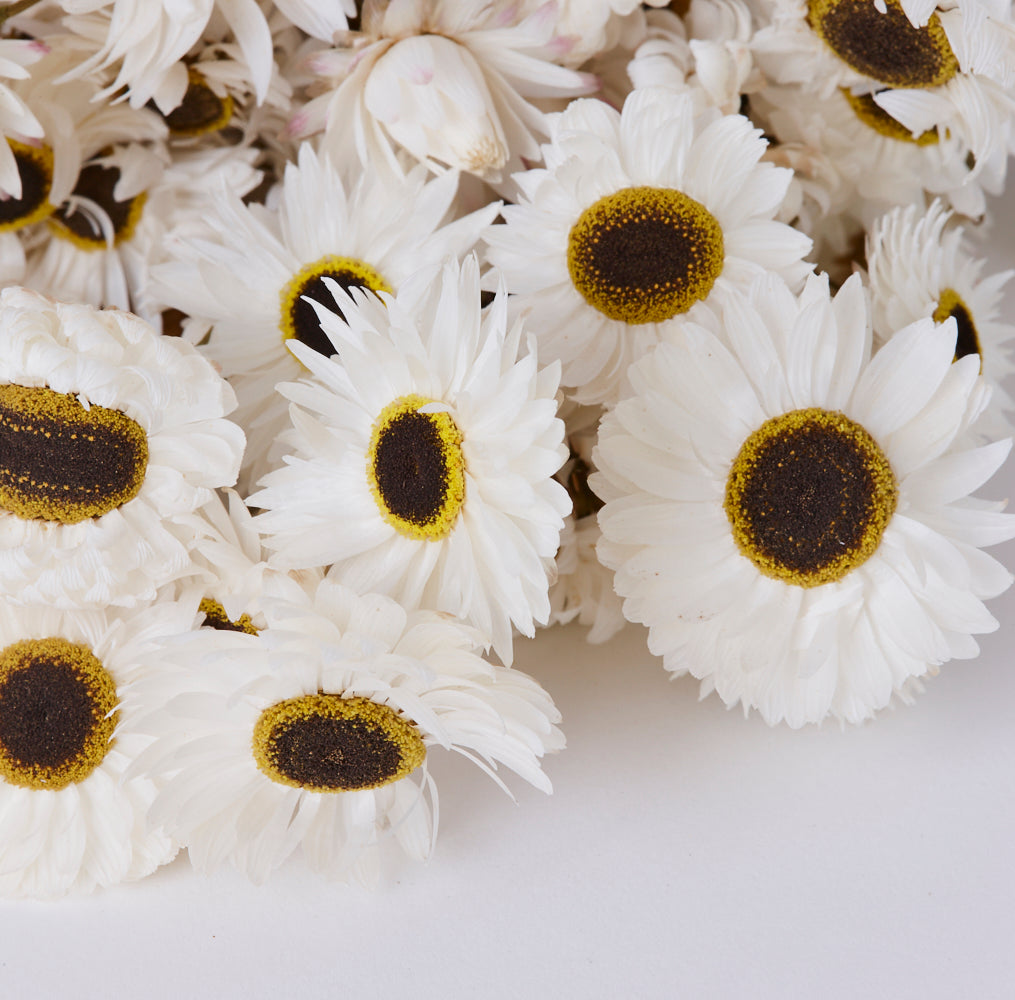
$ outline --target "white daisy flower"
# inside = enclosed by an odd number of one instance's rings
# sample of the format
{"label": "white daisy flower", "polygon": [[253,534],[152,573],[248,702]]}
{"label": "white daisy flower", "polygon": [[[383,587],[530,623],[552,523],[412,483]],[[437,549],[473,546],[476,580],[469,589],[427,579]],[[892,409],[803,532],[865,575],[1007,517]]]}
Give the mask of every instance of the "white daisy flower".
{"label": "white daisy flower", "polygon": [[282,132],[291,107],[292,86],[274,66],[267,93],[262,102],[255,104],[254,82],[236,44],[228,41],[209,40],[196,49],[187,60],[187,88],[179,104],[163,116],[168,127],[170,140],[175,142],[208,144],[212,135],[229,136],[229,129],[240,129],[246,142],[254,142],[262,129],[266,140],[274,139],[273,133]]}
{"label": "white daisy flower", "polygon": [[558,5],[547,2],[527,16],[510,0],[406,0],[393,4],[370,0],[362,9],[361,30],[336,39],[340,47],[313,55],[310,66],[328,89],[298,112],[290,124],[293,135],[306,136],[325,129],[324,145],[336,158],[354,147],[364,164],[378,170],[384,164],[397,175],[404,173],[394,152],[398,147],[438,170],[448,167],[476,173],[491,181],[522,167],[522,159],[539,159],[538,135],[545,135],[545,116],[530,102],[530,98],[571,97],[595,90],[593,78],[550,62]]}
{"label": "white daisy flower", "polygon": [[392,600],[376,595],[361,596],[325,580],[310,604],[266,603],[266,626],[256,634],[200,629],[174,648],[172,660],[131,687],[130,698],[157,707],[139,726],[155,737],[154,745],[133,769],[166,780],[150,816],[187,846],[194,867],[208,872],[228,860],[255,882],[262,882],[299,847],[312,869],[333,878],[352,876],[369,883],[375,878],[380,844],[392,838],[414,859],[429,856],[437,828],[437,790],[425,763],[436,745],[465,755],[502,784],[494,771],[500,763],[545,792],[552,789],[538,762],[545,752],[563,747],[558,714],[548,695],[527,675],[482,661],[476,632],[431,611],[407,613]]}
{"label": "white daisy flower", "polygon": [[195,320],[195,337],[211,329],[211,338],[202,348],[236,388],[240,404],[236,418],[250,434],[247,462],[252,478],[266,470],[270,447],[288,423],[287,403],[273,393],[277,382],[296,378],[305,370],[286,346],[297,341],[330,356],[334,348],[321,329],[311,301],[335,304],[323,281],[327,277],[346,287],[357,285],[376,291],[396,292],[419,267],[437,267],[446,256],[466,254],[500,209],[498,202],[443,226],[453,206],[458,176],[453,173],[428,181],[425,168],[419,167],[395,186],[373,173],[362,172],[355,184],[347,184],[325,156],[319,157],[306,142],[300,149],[298,164],[288,165],[282,185],[274,194],[275,213],[258,205],[244,206],[238,196],[220,190],[216,207],[206,213],[205,221],[214,231],[212,238],[170,240],[166,248],[176,261],[153,269],[159,297]]}
{"label": "white daisy flower", "polygon": [[136,317],[111,310],[98,311],[83,305],[60,305],[24,289],[9,288],[0,293],[0,324],[5,348],[0,356],[0,433],[5,466],[0,472],[0,590],[20,602],[68,608],[129,607],[153,600],[159,586],[188,572],[192,538],[179,520],[210,499],[210,490],[235,482],[244,443],[241,429],[223,417],[236,404],[232,391],[192,346],[161,336]]}
{"label": "white daisy flower", "polygon": [[80,44],[72,36],[60,35],[50,37],[51,49],[39,42],[43,54],[33,66],[31,74],[10,84],[10,99],[30,113],[38,128],[9,136],[0,145],[11,156],[19,190],[0,200],[0,241],[4,258],[17,257],[17,266],[4,276],[16,283],[24,283],[25,257],[20,238],[36,223],[47,218],[70,197],[84,160],[110,145],[130,139],[142,143],[158,142],[165,136],[165,127],[151,111],[111,105],[99,98],[100,83],[92,75],[69,83],[60,81],[69,68],[76,66],[81,57]]}
{"label": "white daisy flower", "polygon": [[746,118],[707,110],[696,116],[692,96],[660,87],[632,92],[621,113],[596,100],[580,100],[552,119],[552,141],[543,148],[547,168],[515,175],[524,197],[502,211],[507,224],[490,227],[484,235],[493,269],[487,283],[503,280],[512,295],[512,303],[539,339],[541,356],[563,362],[562,382],[579,402],[612,404],[625,392],[627,366],[657,343],[665,324],[714,294],[744,284],[770,268],[797,285],[811,269],[803,260],[811,245],[809,238],[774,220],[792,173],[760,162],[767,144]]}
{"label": "white daisy flower", "polygon": [[815,239],[811,259],[840,283],[862,258],[864,232],[881,215],[896,205],[925,206],[927,194],[942,196],[959,212],[976,219],[986,211],[985,192],[997,193],[1001,189],[1005,167],[1004,158],[972,175],[966,146],[955,136],[932,130],[916,139],[866,95],[852,95],[842,89],[823,99],[803,86],[770,86],[750,95],[750,116],[774,138],[765,159],[796,171],[783,218]]}
{"label": "white daisy flower", "polygon": [[155,796],[155,782],[143,776],[126,777],[127,768],[151,740],[134,732],[134,713],[123,704],[125,690],[138,671],[148,662],[158,637],[190,628],[192,616],[179,605],[159,605],[128,614],[15,607],[0,600],[0,895],[51,898],[141,878],[172,859],[178,848],[162,829],[147,824],[147,812]]}
{"label": "white daisy flower", "polygon": [[165,259],[166,244],[172,232],[209,235],[207,220],[224,186],[242,195],[256,187],[261,174],[252,165],[257,151],[244,147],[180,150],[167,167],[165,146],[151,148],[138,144],[114,146],[91,158],[81,169],[71,196],[47,221],[47,225],[25,236],[26,262],[22,284],[59,300],[132,311],[160,329],[163,305],[150,288],[152,266]]}
{"label": "white daisy flower", "polygon": [[259,102],[266,99],[273,69],[272,36],[265,16],[256,0],[191,0],[183,5],[173,0],[59,0],[68,15],[62,22],[65,28],[91,43],[96,50],[74,73],[84,74],[97,69],[116,74],[104,91],[108,96],[124,91],[132,107],[139,108],[151,100],[166,114],[181,104],[188,87],[188,71],[183,59],[201,39],[212,18],[220,18],[226,22],[249,68]]}
{"label": "white daisy flower", "polygon": [[978,165],[1005,156],[1010,143],[1015,110],[1015,35],[1011,31],[1010,10],[995,18],[984,4],[972,3],[934,12],[923,27],[913,27],[897,0],[771,0],[772,24],[758,32],[754,40],[755,57],[772,80],[779,83],[802,83],[827,98],[838,87],[869,98],[916,137],[936,128],[941,133],[955,133],[971,151]]}
{"label": "white daisy flower", "polygon": [[297,342],[292,349],[312,376],[278,388],[294,404],[286,465],[266,476],[248,504],[265,510],[255,520],[279,568],[331,567],[330,576],[359,590],[387,593],[408,608],[425,607],[452,614],[481,630],[506,664],[512,660],[512,624],[528,637],[549,618],[548,587],[564,515],[571,507],[565,490],[551,477],[567,457],[562,424],[555,416],[559,366],[539,369],[533,349],[521,354],[522,325],[508,326],[503,293],[481,314],[478,265],[471,255],[461,267],[450,259],[440,273],[420,272],[416,290],[379,298],[327,281],[347,322],[315,303],[320,322],[339,355],[331,360]]}
{"label": "white daisy flower", "polygon": [[[939,202],[935,202],[926,213],[915,207],[897,208],[880,218],[868,235],[866,254],[875,338],[883,339],[912,322],[929,316],[939,323],[952,316],[957,325],[956,360],[970,354],[980,355],[981,369],[993,391],[994,408],[999,411],[996,429],[1002,433],[1010,431],[1011,411],[1015,406],[1003,385],[1015,367],[1010,357],[1015,337],[1015,326],[1002,320],[1000,313],[1003,289],[1013,270],[982,276],[985,260],[972,257],[964,245],[962,227],[947,228],[952,214]],[[980,432],[989,433],[985,421]]]}
{"label": "white daisy flower", "polygon": [[1015,536],[1015,518],[970,495],[998,469],[1010,449],[1010,439],[975,449],[963,437],[990,397],[973,355],[954,362],[957,323],[922,319],[897,332],[873,358],[866,300],[859,275],[852,276],[832,301],[826,276],[810,278],[799,299],[773,277],[760,278],[748,296],[732,295],[709,329],[689,322],[631,369],[635,395],[603,418],[592,488],[607,501],[599,516],[603,535],[598,554],[613,569],[627,618],[649,625],[649,647],[674,674],[690,672],[728,703],[757,709],[768,723],[811,724],[829,715],[858,724],[947,660],[977,655],[975,635],[998,627],[981,601],[1004,592],[1013,577],[979,548]]}

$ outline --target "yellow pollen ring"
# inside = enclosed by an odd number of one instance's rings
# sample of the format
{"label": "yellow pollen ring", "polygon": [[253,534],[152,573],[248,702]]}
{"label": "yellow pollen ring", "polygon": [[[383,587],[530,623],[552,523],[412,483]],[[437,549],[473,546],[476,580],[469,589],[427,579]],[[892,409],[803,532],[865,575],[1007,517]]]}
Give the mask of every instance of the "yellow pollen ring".
{"label": "yellow pollen ring", "polygon": [[115,681],[87,645],[72,643],[61,637],[19,640],[0,651],[0,776],[8,783],[23,787],[56,791],[87,778],[111,748],[117,720],[116,707],[118,703]]}
{"label": "yellow pollen ring", "polygon": [[206,597],[201,600],[198,611],[206,616],[201,627],[210,627],[217,630],[241,632],[252,635],[258,635],[260,630],[253,624],[251,616],[246,613],[241,614],[236,620],[230,619],[223,605],[211,598]]}
{"label": "yellow pollen ring", "polygon": [[450,534],[465,500],[465,464],[462,449],[462,434],[448,412],[419,413],[419,408],[435,401],[413,393],[395,400],[383,409],[374,424],[367,456],[367,475],[371,491],[384,520],[403,535],[420,540],[437,541]]}
{"label": "yellow pollen ring", "polygon": [[898,0],[886,0],[887,11],[880,13],[872,0],[808,0],[806,18],[809,25],[829,48],[852,69],[888,87],[929,89],[943,85],[959,73],[959,64],[938,16],[935,12],[921,29],[913,27]]}
{"label": "yellow pollen ring", "polygon": [[765,575],[800,587],[813,587],[837,581],[867,560],[875,552],[898,503],[898,485],[887,458],[867,430],[841,413],[817,408],[790,411],[767,421],[747,438],[731,466],[727,481],[724,505],[738,549]]}
{"label": "yellow pollen ring", "polygon": [[[7,142],[17,161],[22,181],[22,199],[7,199],[0,203],[0,233],[16,231],[42,220],[49,216],[56,208],[49,200],[54,168],[53,150],[47,145],[33,146],[8,138]],[[24,214],[7,217],[10,209],[28,199],[32,193],[28,189],[33,179],[39,189],[33,193],[38,202]],[[29,175],[34,172],[34,179]]]}
{"label": "yellow pollen ring", "polygon": [[939,143],[939,134],[936,128],[931,128],[916,136],[912,132],[881,108],[870,94],[855,95],[846,88],[840,89],[857,118],[870,128],[882,135],[896,140],[912,143],[918,146],[927,146]]}
{"label": "yellow pollen ring", "polygon": [[165,116],[171,135],[175,138],[191,138],[217,131],[229,124],[234,110],[234,101],[230,93],[221,98],[208,84],[206,77],[193,66],[188,66],[188,87],[181,105]]}
{"label": "yellow pollen ring", "polygon": [[424,741],[414,725],[389,706],[361,697],[345,697],[335,694],[318,693],[286,699],[262,711],[254,727],[252,741],[253,756],[260,771],[275,782],[313,792],[339,792],[378,788],[405,778],[424,762],[426,754]]}
{"label": "yellow pollen ring", "polygon": [[725,262],[722,226],[703,205],[679,190],[641,186],[622,189],[600,199],[583,211],[568,235],[567,262],[572,284],[588,303],[608,318],[634,325],[664,321],[689,310],[694,303],[707,297]]}
{"label": "yellow pollen ring", "polygon": [[335,255],[326,255],[300,269],[281,290],[279,327],[285,342],[295,338],[329,357],[334,350],[325,334],[321,331],[314,308],[302,298],[306,296],[324,305],[331,311],[341,314],[330,292],[323,283],[323,278],[330,277],[345,289],[356,286],[365,288],[373,292],[392,292],[392,287],[377,270],[365,262],[354,258]]}
{"label": "yellow pollen ring", "polygon": [[149,455],[147,434],[139,424],[122,412],[93,404],[87,410],[72,394],[58,393],[47,387],[28,387],[12,384],[0,386],[0,508],[26,519],[40,519],[70,524],[105,514],[137,497],[145,480]]}
{"label": "yellow pollen ring", "polygon": [[[71,228],[57,216],[52,216],[47,220],[47,224],[54,235],[86,251],[107,250],[111,248],[101,232],[95,235],[86,235]],[[127,201],[126,221],[115,230],[112,247],[117,247],[131,239],[141,218],[147,199],[147,192],[142,192]]]}
{"label": "yellow pollen ring", "polygon": [[957,327],[956,349],[953,360],[956,361],[970,354],[977,354],[980,358],[980,374],[983,375],[983,353],[971,310],[958,292],[951,288],[945,288],[940,292],[938,304],[931,316],[936,323],[942,323],[950,317],[955,319]]}

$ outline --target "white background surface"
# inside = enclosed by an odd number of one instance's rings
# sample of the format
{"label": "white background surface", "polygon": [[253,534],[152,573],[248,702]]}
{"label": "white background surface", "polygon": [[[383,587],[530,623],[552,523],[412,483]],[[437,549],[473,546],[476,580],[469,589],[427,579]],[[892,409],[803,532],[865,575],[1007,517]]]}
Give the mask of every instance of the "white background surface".
{"label": "white background surface", "polygon": [[[516,665],[541,679],[562,709],[569,748],[545,763],[556,793],[548,798],[515,780],[517,806],[468,762],[436,750],[429,760],[441,793],[441,833],[430,865],[414,865],[392,852],[386,875],[374,893],[319,881],[296,858],[258,889],[229,869],[209,878],[192,873],[185,856],[140,883],[57,903],[0,903],[0,997],[282,997],[500,998],[655,997],[1004,998],[1015,992],[1015,591],[991,604],[1003,626],[983,641],[980,659],[948,663],[917,703],[845,732],[832,725],[795,732],[727,711],[715,696],[698,703],[696,681],[669,681],[635,625],[605,647],[588,647],[579,628],[555,629],[519,646]],[[1015,201],[1010,197],[993,237],[990,273],[1015,264]],[[1015,492],[1015,462],[979,493],[995,499]],[[993,551],[1015,569],[1015,542]],[[1015,295],[1008,293],[1007,319],[1015,322]]]}

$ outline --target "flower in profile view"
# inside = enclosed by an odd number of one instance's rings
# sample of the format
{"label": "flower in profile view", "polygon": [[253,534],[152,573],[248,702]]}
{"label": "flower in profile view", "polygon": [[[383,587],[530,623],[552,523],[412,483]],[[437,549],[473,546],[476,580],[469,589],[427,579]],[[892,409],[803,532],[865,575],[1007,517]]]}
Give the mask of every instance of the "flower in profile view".
{"label": "flower in profile view", "polygon": [[9,288],[0,293],[0,327],[5,348],[0,357],[0,440],[5,458],[0,474],[0,589],[14,601],[66,608],[132,607],[153,600],[159,587],[188,572],[193,535],[181,520],[208,501],[214,488],[235,483],[244,444],[241,428],[223,417],[236,405],[231,388],[189,344],[159,335],[135,315],[58,303],[21,288]]}
{"label": "flower in profile view", "polygon": [[1013,370],[1011,354],[1015,337],[1015,326],[1002,320],[1001,303],[1004,286],[1012,276],[1012,270],[983,276],[985,260],[972,257],[964,243],[964,232],[961,226],[949,226],[953,215],[938,201],[925,212],[914,206],[896,208],[879,219],[868,234],[866,253],[875,337],[882,340],[911,322],[928,316],[940,323],[950,317],[957,323],[956,360],[970,354],[979,355],[982,373],[992,389],[992,405],[989,417],[979,424],[981,433],[992,423],[1003,433],[1010,432],[1013,403],[1004,385]]}
{"label": "flower in profile view", "polygon": [[437,788],[427,766],[430,753],[438,747],[464,754],[503,785],[495,770],[501,764],[547,793],[551,785],[539,766],[543,753],[563,747],[555,705],[535,681],[518,671],[490,665],[479,656],[479,633],[433,611],[406,612],[391,599],[375,595],[356,596],[346,588],[324,580],[313,595],[300,603],[265,601],[262,627],[248,630],[197,629],[172,646],[172,655],[131,686],[130,704],[143,714],[137,728],[154,736],[154,743],[130,773],[147,774],[163,784],[150,816],[187,847],[194,867],[208,872],[228,860],[255,882],[262,882],[299,847],[311,868],[330,877],[374,880],[380,844],[392,838],[414,859],[428,857],[437,831]]}

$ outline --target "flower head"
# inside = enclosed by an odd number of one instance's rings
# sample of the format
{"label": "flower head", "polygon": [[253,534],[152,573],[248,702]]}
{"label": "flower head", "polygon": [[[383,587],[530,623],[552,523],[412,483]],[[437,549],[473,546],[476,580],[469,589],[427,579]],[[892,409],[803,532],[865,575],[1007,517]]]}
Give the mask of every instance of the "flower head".
{"label": "flower head", "polygon": [[[1012,351],[1015,326],[1003,321],[1000,308],[1003,289],[1013,272],[982,275],[986,261],[970,255],[961,226],[949,226],[953,216],[937,201],[925,213],[915,206],[899,207],[879,219],[868,234],[866,254],[871,296],[874,333],[880,342],[913,321],[929,316],[938,323],[952,317],[957,327],[955,360],[970,354],[980,356],[982,372],[992,389],[992,410],[997,411],[994,428],[1008,432],[1013,404],[1004,385],[1012,369]],[[983,433],[989,424],[982,420],[979,429]]]}
{"label": "flower head", "polygon": [[506,662],[511,662],[511,624],[528,636],[550,615],[547,592],[563,518],[570,506],[565,490],[551,477],[566,458],[562,424],[556,417],[557,367],[539,368],[534,354],[520,352],[521,325],[508,329],[503,295],[481,314],[477,262],[470,256],[462,266],[449,260],[438,274],[423,271],[396,297],[350,294],[329,283],[345,322],[321,305],[316,309],[339,357],[329,359],[300,345],[292,348],[311,374],[300,382],[283,384],[279,390],[295,404],[286,464],[265,476],[249,503],[265,510],[255,518],[276,565],[283,568],[329,566],[334,577],[364,590],[387,593],[409,608],[426,607],[455,615],[481,630]]}
{"label": "flower head", "polygon": [[124,705],[125,691],[150,660],[161,637],[189,629],[193,617],[184,606],[167,602],[132,613],[61,611],[45,607],[23,608],[0,600],[0,829],[0,895],[54,897],[143,877],[171,859],[178,848],[162,829],[147,824],[147,811],[155,796],[155,783],[147,777],[126,775],[128,768],[151,741],[134,730],[135,713]]}
{"label": "flower head", "polygon": [[426,767],[429,752],[438,746],[464,754],[493,775],[501,763],[546,792],[551,788],[538,763],[542,754],[563,745],[556,709],[541,687],[522,673],[485,663],[478,654],[479,634],[434,612],[407,613],[389,598],[357,595],[326,580],[302,603],[265,602],[263,627],[253,633],[202,628],[178,644],[171,662],[132,685],[131,698],[150,709],[139,728],[150,730],[156,742],[135,769],[165,779],[164,792],[152,807],[152,821],[163,823],[188,849],[195,868],[210,870],[227,860],[260,883],[299,846],[311,867],[331,877],[373,878],[380,842],[392,836],[410,856],[421,860],[429,855],[436,832],[436,786]]}
{"label": "flower head", "polygon": [[563,362],[562,382],[579,402],[613,404],[626,390],[626,368],[656,344],[667,321],[690,314],[696,305],[771,268],[797,284],[811,268],[802,260],[810,246],[809,238],[774,220],[791,178],[790,172],[759,162],[767,144],[746,118],[709,109],[698,113],[691,93],[651,87],[631,93],[621,113],[596,100],[577,100],[553,119],[551,143],[543,148],[547,167],[516,176],[524,197],[503,212],[507,225],[491,226],[484,235],[493,272],[487,282],[502,280],[512,294],[512,303],[538,338],[542,355]]}
{"label": "flower head", "polygon": [[0,363],[0,432],[3,438],[4,469],[0,470],[0,588],[17,601],[69,608],[131,607],[153,599],[158,588],[187,571],[193,538],[180,520],[207,501],[213,488],[234,483],[245,441],[239,427],[222,417],[236,404],[231,389],[190,345],[159,336],[139,318],[111,310],[99,311],[83,305],[60,305],[25,289],[7,288],[0,295],[0,321],[5,347]]}
{"label": "flower head", "polygon": [[600,557],[614,570],[627,618],[649,625],[649,646],[674,673],[690,672],[729,703],[758,709],[767,721],[800,725],[830,716],[859,723],[950,658],[976,655],[974,635],[998,627],[981,601],[1007,589],[1012,577],[978,547],[1015,536],[1015,519],[970,496],[999,467],[1010,447],[1009,440],[973,449],[964,435],[987,401],[975,356],[953,363],[957,325],[923,319],[897,332],[872,359],[867,311],[859,276],[848,280],[833,301],[825,279],[814,277],[797,299],[776,279],[760,279],[748,296],[733,296],[709,328],[689,323],[631,371],[635,394],[604,419],[595,457],[600,470],[592,485],[602,498]]}

